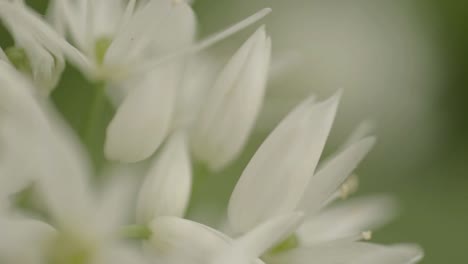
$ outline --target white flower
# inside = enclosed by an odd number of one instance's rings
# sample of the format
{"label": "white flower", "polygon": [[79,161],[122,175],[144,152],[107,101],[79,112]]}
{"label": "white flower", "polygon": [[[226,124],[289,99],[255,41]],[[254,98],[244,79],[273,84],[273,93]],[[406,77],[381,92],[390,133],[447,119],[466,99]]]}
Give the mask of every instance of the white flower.
{"label": "white flower", "polygon": [[[183,56],[205,48],[251,24],[266,15],[270,10],[265,9],[220,33],[213,36],[197,44],[193,44],[195,33],[196,20],[191,7],[182,1],[158,0],[144,2],[128,1],[128,3],[109,1],[65,1],[52,1],[49,16],[57,31],[40,18],[28,7],[7,2],[0,2],[2,19],[15,25],[15,30],[35,38],[44,46],[59,50],[74,64],[91,79],[106,81],[110,85],[109,93],[120,107],[108,130],[106,142],[106,155],[109,159],[129,162],[140,161],[150,156],[163,141],[171,124],[169,122],[173,116],[176,93],[182,79]],[[70,36],[75,46],[70,45],[59,33]],[[122,123],[134,123],[126,126]],[[142,103],[136,106],[135,101]]]}
{"label": "white flower", "polygon": [[194,122],[193,151],[198,158],[209,165],[212,169],[219,170],[239,154],[245,144],[262,105],[265,89],[271,50],[271,39],[266,36],[265,30],[262,26],[255,34],[249,38],[231,59],[217,78],[211,90],[208,91],[198,119]]}
{"label": "white flower", "polygon": [[[0,128],[17,128],[20,136],[15,138],[13,133],[1,134],[10,137],[2,140],[14,140],[18,149],[12,152],[2,153],[2,164],[17,168],[21,164],[29,165],[28,176],[23,181],[33,183],[45,208],[43,208],[47,216],[44,220],[36,221],[31,218],[12,218],[9,214],[0,212],[0,229],[5,230],[0,238],[0,259],[5,258],[12,261],[27,261],[31,263],[80,263],[144,263],[134,251],[120,240],[120,229],[129,208],[126,204],[128,197],[129,178],[113,177],[97,198],[91,187],[90,179],[91,174],[82,152],[71,135],[47,109],[45,105],[39,105],[31,93],[29,83],[3,62],[0,62],[0,107],[2,117],[13,118],[17,123],[0,123]],[[4,199],[9,195],[20,190],[18,186],[2,187],[0,197]],[[17,175],[14,170],[7,170],[0,182],[6,182],[12,177],[21,177],[21,174]],[[27,144],[22,144],[21,140],[27,140]]]}
{"label": "white flower", "polygon": [[183,134],[176,132],[168,141],[148,171],[145,179],[141,185],[137,207],[137,220],[143,228],[148,228],[150,232],[148,239],[144,244],[147,251],[156,259],[164,263],[212,263],[222,263],[237,260],[236,256],[242,254],[246,260],[253,260],[260,256],[268,249],[285,238],[296,228],[304,214],[294,212],[269,219],[257,226],[240,238],[235,240],[214,229],[199,223],[182,218],[189,201],[189,197],[191,190],[191,171],[187,145]]}
{"label": "white flower", "polygon": [[165,263],[201,263],[236,263],[228,260],[234,259],[243,253],[245,258],[252,261],[263,254],[263,252],[286,237],[297,225],[302,218],[302,213],[292,213],[286,215],[275,217],[259,225],[243,237],[234,240],[216,230],[196,222],[176,217],[167,216],[157,217],[150,223],[150,227],[153,234],[147,243],[147,249],[154,254],[154,257]]}
{"label": "white flower", "polygon": [[310,179],[315,170],[333,121],[338,103],[338,95],[326,101],[315,105],[312,99],[306,100],[288,115],[268,137],[257,151],[245,169],[234,190],[229,205],[228,214],[231,225],[235,232],[241,233],[274,215],[294,210],[305,192]]}
{"label": "white flower", "polygon": [[[370,199],[352,203],[344,206],[325,210],[321,212],[322,208],[339,197],[348,195],[354,187],[352,182],[344,182],[373,146],[375,139],[371,137],[360,138],[368,132],[361,128],[351,136],[352,143],[348,142],[343,150],[333,156],[317,169],[317,165],[333,122],[338,103],[339,94],[323,102],[316,103],[310,98],[294,109],[277,127],[262,144],[245,169],[234,190],[229,203],[228,216],[230,232],[234,234],[244,234],[260,223],[272,217],[298,210],[304,211],[306,216],[304,221],[290,238],[275,247],[265,256],[268,263],[299,263],[322,262],[331,263],[356,260],[365,257],[383,247],[367,243],[355,242],[364,239],[369,239],[371,234],[365,231],[377,227],[387,220],[391,211],[390,203],[385,199]],[[407,260],[411,261],[414,256],[423,254],[418,250],[413,250]],[[388,253],[389,258],[399,256],[400,252]]]}

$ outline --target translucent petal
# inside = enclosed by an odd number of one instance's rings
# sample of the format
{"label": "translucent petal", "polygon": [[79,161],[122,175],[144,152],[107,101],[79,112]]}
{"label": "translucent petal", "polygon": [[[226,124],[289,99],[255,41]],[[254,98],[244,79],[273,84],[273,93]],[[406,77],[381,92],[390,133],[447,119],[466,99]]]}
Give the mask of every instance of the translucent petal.
{"label": "translucent petal", "polygon": [[382,246],[368,243],[354,242],[331,242],[329,243],[320,244],[313,246],[305,247],[301,247],[273,255],[268,256],[266,260],[269,264],[278,264],[282,263],[299,264],[322,263],[323,264],[350,263],[355,260],[357,260],[384,247]]}
{"label": "translucent petal", "polygon": [[378,250],[366,256],[365,256],[354,262],[351,264],[373,264],[377,263],[382,264],[411,264],[419,262],[423,257],[424,254],[422,249],[418,245],[408,244],[400,244],[386,247]]}
{"label": "translucent petal", "polygon": [[359,163],[367,154],[375,143],[375,138],[369,137],[361,140],[353,144],[326,162],[312,178],[311,178],[303,197],[299,205],[299,210],[303,210],[310,215],[315,213],[322,207],[325,202],[339,187],[353,171]]}
{"label": "translucent petal", "polygon": [[50,240],[56,235],[56,231],[50,226],[40,221],[16,218],[0,218],[0,233],[2,234],[0,237],[0,258],[3,263],[45,264],[44,257],[45,247]]}
{"label": "translucent petal", "polygon": [[370,196],[372,197],[356,198],[342,203],[342,204],[328,208],[318,214],[312,216],[301,225],[297,232],[298,237],[303,245],[308,245],[317,244],[323,242],[345,238],[352,235],[377,228],[389,222],[395,214],[396,206],[394,202],[391,198],[384,196]]}
{"label": "translucent petal", "polygon": [[314,105],[311,99],[305,101],[290,113],[267,138],[257,151],[244,171],[235,188],[231,197],[228,210],[229,221],[234,231],[242,233],[259,223],[273,216],[293,211],[297,206],[317,165],[335,116],[339,96],[337,95],[328,100]]}
{"label": "translucent petal", "polygon": [[212,88],[207,94],[206,100],[202,107],[199,118],[195,123],[193,142],[193,149],[196,156],[214,170],[219,170],[237,157],[245,144],[254,125],[262,104],[264,95],[271,50],[271,41],[266,35],[265,31],[262,26],[234,55],[219,75]]}
{"label": "translucent petal", "polygon": [[190,159],[185,136],[181,133],[176,133],[170,137],[160,154],[155,159],[152,165],[147,173],[146,178],[142,184],[137,205],[137,221],[144,224],[159,216],[175,216],[182,217],[188,204],[191,191],[192,179]]}
{"label": "translucent petal", "polygon": [[188,45],[192,42],[195,36],[196,28],[196,18],[190,6],[182,2],[175,3],[171,0],[159,0],[150,2],[138,10],[130,20],[121,29],[116,36],[107,53],[105,59],[105,64],[118,64],[125,60],[127,64],[139,62],[138,64],[149,58],[159,57],[164,54]]}
{"label": "translucent petal", "polygon": [[175,264],[186,263],[203,264],[208,263],[220,250],[224,250],[231,242],[229,238],[210,228],[201,224],[188,220],[175,217],[164,216],[156,218],[150,223],[150,227],[153,234],[145,247],[153,254],[155,259],[161,261],[161,263]]}
{"label": "translucent petal", "polygon": [[178,83],[178,68],[171,65],[163,69],[159,69],[147,74],[127,96],[119,107],[107,130],[105,146],[105,154],[108,159],[125,162],[135,162],[143,160],[151,156],[163,141],[169,131],[175,100],[175,94]]}
{"label": "translucent petal", "polygon": [[302,222],[304,214],[299,212],[293,213],[282,216],[275,217],[257,226],[253,229],[239,238],[234,242],[234,246],[239,247],[246,256],[252,260],[264,254],[268,250],[285,239],[294,232],[301,222]]}

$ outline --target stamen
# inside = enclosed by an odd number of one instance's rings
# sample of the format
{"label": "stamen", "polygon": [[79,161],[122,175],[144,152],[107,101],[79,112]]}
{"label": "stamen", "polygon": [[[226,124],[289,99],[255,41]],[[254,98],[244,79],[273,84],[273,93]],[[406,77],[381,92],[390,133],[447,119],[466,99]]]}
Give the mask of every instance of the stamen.
{"label": "stamen", "polygon": [[362,239],[367,241],[372,239],[372,231],[369,230],[361,233]]}
{"label": "stamen", "polygon": [[349,196],[350,195],[357,191],[359,184],[359,180],[357,176],[356,175],[352,175],[343,183],[339,191],[340,193],[340,197],[343,199],[347,199]]}

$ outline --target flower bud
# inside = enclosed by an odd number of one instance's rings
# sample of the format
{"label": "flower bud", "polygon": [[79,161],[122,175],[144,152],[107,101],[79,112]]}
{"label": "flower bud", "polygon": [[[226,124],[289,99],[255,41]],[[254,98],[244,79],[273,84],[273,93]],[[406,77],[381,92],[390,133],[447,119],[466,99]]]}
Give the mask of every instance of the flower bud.
{"label": "flower bud", "polygon": [[214,170],[219,170],[237,157],[245,144],[252,129],[261,107],[264,95],[271,50],[271,40],[266,34],[263,26],[251,36],[229,61],[217,78],[212,88],[207,94],[206,103],[202,106],[199,117],[195,124],[193,136],[193,151],[197,158],[204,162]]}
{"label": "flower bud", "polygon": [[137,221],[145,225],[157,216],[175,216],[182,217],[188,204],[191,190],[191,166],[185,138],[181,133],[175,133],[168,141],[161,152],[159,156],[155,159],[154,163],[150,168],[142,185],[137,206]]}

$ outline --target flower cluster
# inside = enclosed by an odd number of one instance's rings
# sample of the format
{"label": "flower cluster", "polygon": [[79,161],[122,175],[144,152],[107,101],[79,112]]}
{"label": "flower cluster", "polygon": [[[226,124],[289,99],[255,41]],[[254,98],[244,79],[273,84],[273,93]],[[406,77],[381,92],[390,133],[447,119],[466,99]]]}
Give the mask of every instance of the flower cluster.
{"label": "flower cluster", "polygon": [[[51,0],[45,19],[20,0],[0,0],[0,18],[14,39],[14,46],[0,50],[0,263],[13,264],[121,264],[167,263],[171,264],[204,263],[349,263],[353,264],[382,263],[416,263],[423,255],[418,246],[405,244],[387,246],[370,243],[371,230],[387,222],[393,215],[394,203],[389,197],[366,197],[335,204],[339,198],[345,198],[355,190],[357,182],[352,173],[376,142],[365,125],[358,128],[335,154],[324,161],[320,161],[340,100],[340,93],[318,103],[313,97],[306,99],[281,121],[259,148],[243,172],[230,198],[225,224],[215,228],[185,218],[190,199],[195,163],[204,165],[211,171],[220,171],[239,156],[254,126],[262,105],[269,73],[271,42],[263,25],[238,49],[222,68],[213,70],[208,58],[199,52],[259,20],[271,10],[265,9],[217,34],[200,41],[196,40],[196,17],[189,3],[181,0]],[[105,169],[97,169],[89,157],[91,143],[82,135],[72,130],[55,108],[49,96],[57,85],[66,66],[65,61],[74,66],[95,85],[96,98],[109,98],[116,110],[106,129],[101,154],[109,161]],[[97,106],[92,115],[102,115]]]}

